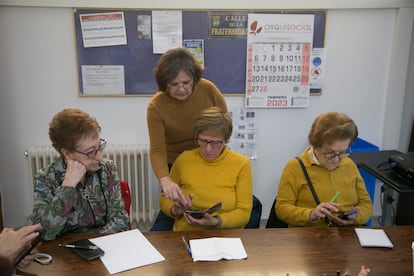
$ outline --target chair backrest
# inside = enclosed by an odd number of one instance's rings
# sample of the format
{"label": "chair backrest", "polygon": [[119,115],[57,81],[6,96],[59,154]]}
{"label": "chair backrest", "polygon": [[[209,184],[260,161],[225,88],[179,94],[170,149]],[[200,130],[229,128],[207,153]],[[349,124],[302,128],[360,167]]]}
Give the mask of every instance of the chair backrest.
{"label": "chair backrest", "polygon": [[253,194],[253,204],[250,218],[248,223],[245,227],[246,229],[251,228],[260,228],[260,223],[262,211],[262,204],[260,200],[255,196]]}
{"label": "chair backrest", "polygon": [[269,217],[266,226],[266,228],[287,228],[288,226],[288,224],[278,218],[275,211],[276,199],[275,199],[273,203],[269,213]]}
{"label": "chair backrest", "polygon": [[[124,202],[126,211],[128,215],[128,218],[130,215],[131,199],[131,195],[129,185],[127,181],[120,181],[121,194]],[[128,224],[128,228],[130,228],[130,221]]]}

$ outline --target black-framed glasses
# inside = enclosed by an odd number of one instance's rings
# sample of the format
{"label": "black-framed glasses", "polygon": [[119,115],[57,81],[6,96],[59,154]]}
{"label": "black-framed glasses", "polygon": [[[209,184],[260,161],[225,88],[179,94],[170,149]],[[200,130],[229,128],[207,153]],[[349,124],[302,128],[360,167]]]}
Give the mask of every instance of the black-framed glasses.
{"label": "black-framed glasses", "polygon": [[198,138],[197,141],[200,146],[205,147],[206,147],[209,143],[212,148],[220,148],[222,146],[223,142],[223,141],[219,140],[221,141],[215,140],[210,140],[202,139]]}
{"label": "black-framed glasses", "polygon": [[193,84],[193,80],[188,80],[190,81],[185,81],[180,83],[176,82],[178,83],[173,83],[169,84],[170,89],[174,89],[175,90],[180,88],[181,86],[185,88],[186,89],[191,88]]}
{"label": "black-framed glasses", "polygon": [[337,157],[340,159],[342,159],[351,155],[351,148],[348,148],[346,151],[338,153],[334,152],[325,152],[323,149],[323,153],[326,159],[333,160]]}
{"label": "black-framed glasses", "polygon": [[97,153],[100,152],[102,152],[105,148],[107,144],[107,141],[105,139],[101,138],[100,141],[100,143],[97,149],[93,149],[87,152],[83,152],[75,150],[72,151],[82,154],[86,156],[90,159],[94,159],[95,158]]}

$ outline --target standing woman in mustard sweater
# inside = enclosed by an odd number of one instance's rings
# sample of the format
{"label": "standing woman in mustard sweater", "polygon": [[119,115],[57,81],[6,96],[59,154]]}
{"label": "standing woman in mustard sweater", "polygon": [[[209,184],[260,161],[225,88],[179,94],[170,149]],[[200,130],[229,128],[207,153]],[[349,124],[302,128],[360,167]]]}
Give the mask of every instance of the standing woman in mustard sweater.
{"label": "standing woman in mustard sweater", "polygon": [[211,228],[244,228],[249,220],[252,208],[252,176],[250,162],[248,157],[225,147],[232,133],[232,121],[230,115],[216,107],[209,107],[196,117],[194,125],[195,139],[199,147],[195,149],[183,152],[176,160],[171,171],[171,177],[180,187],[185,194],[192,210],[204,210],[221,201],[222,207],[211,214],[205,213],[200,217],[195,217],[185,212],[189,208],[178,201],[167,199],[164,192],[160,197],[160,205],[163,212],[169,216],[175,219],[173,231],[201,230]]}
{"label": "standing woman in mustard sweater", "polygon": [[[217,87],[209,80],[202,78],[203,69],[188,49],[184,48],[175,48],[169,50],[161,56],[154,70],[154,74],[159,90],[152,98],[147,107],[147,124],[150,141],[150,157],[153,170],[160,183],[164,195],[169,199],[180,200],[184,205],[189,206],[189,202],[178,185],[170,177],[169,170],[179,154],[186,150],[197,148],[194,138],[193,122],[195,117],[206,107],[217,106],[226,112],[227,108],[224,97]],[[151,231],[171,230],[173,221],[160,212]]]}

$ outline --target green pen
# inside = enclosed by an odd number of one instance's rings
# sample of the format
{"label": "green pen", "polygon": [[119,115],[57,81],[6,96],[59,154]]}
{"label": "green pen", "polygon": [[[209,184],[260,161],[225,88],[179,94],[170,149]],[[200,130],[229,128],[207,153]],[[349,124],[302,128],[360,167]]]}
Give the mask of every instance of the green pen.
{"label": "green pen", "polygon": [[336,193],[332,198],[330,202],[332,203],[335,202],[335,201],[339,195],[340,193],[340,191],[337,191]]}

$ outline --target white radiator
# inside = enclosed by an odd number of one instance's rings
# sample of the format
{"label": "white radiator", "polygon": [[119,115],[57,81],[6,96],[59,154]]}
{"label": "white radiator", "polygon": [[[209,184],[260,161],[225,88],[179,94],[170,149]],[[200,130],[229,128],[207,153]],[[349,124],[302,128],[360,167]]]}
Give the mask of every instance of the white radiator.
{"label": "white radiator", "polygon": [[[108,145],[103,152],[104,157],[115,161],[120,180],[127,181],[131,191],[131,199],[130,222],[132,228],[138,228],[144,231],[148,230],[153,223],[159,209],[159,201],[160,187],[152,171],[149,158],[149,150],[147,145]],[[48,147],[37,147],[30,149],[25,153],[28,158],[31,176],[32,179],[39,169],[44,168],[56,158],[59,154],[50,146]]]}

